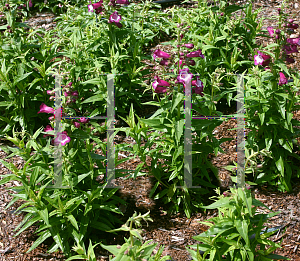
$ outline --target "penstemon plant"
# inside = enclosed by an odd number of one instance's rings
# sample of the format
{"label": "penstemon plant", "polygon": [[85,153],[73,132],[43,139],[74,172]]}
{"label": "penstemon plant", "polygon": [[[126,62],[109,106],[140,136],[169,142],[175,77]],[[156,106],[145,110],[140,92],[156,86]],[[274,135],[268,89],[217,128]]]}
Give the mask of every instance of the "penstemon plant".
{"label": "penstemon plant", "polygon": [[163,251],[164,246],[160,246],[160,247],[155,255],[152,255],[153,250],[157,245],[157,243],[150,244],[152,240],[150,240],[142,244],[142,238],[141,234],[142,230],[133,228],[133,223],[137,227],[141,227],[141,221],[144,220],[145,222],[149,221],[153,222],[149,215],[150,211],[142,215],[141,214],[137,215],[136,211],[131,218],[129,218],[126,223],[121,228],[112,230],[109,232],[116,231],[127,231],[130,233],[130,237],[128,239],[124,238],[126,242],[122,246],[118,245],[107,246],[100,243],[102,247],[110,252],[115,256],[111,261],[118,261],[116,260],[125,261],[165,261],[170,260],[171,256],[165,256],[161,258],[160,257]]}
{"label": "penstemon plant", "polygon": [[[266,182],[277,186],[282,191],[292,192],[291,184],[293,177],[300,177],[300,174],[292,159],[299,161],[300,157],[294,152],[294,147],[296,140],[300,133],[298,129],[299,122],[293,119],[293,111],[299,109],[299,105],[295,104],[299,102],[299,98],[296,94],[300,87],[299,74],[289,71],[285,63],[293,63],[294,61],[290,54],[297,52],[298,38],[289,38],[289,35],[299,26],[294,23],[292,19],[283,18],[282,9],[280,9],[278,18],[279,22],[276,30],[272,27],[267,27],[268,36],[274,39],[274,43],[268,46],[254,56],[254,63],[257,67],[253,68],[250,72],[251,76],[247,76],[246,91],[246,118],[247,126],[250,130],[246,144],[246,149],[245,153],[247,158],[256,153],[265,149],[271,153],[267,156],[261,167],[254,175],[254,181],[259,184]],[[292,81],[287,81],[289,76]]]}
{"label": "penstemon plant", "polygon": [[[219,188],[216,191],[218,195],[211,198],[217,198],[215,202],[208,206],[201,207],[205,209],[218,209],[218,216],[209,219],[208,222],[199,222],[210,227],[208,230],[201,234],[193,237],[195,240],[203,242],[203,244],[191,245],[196,251],[186,248],[191,255],[194,261],[200,261],[208,258],[213,261],[216,260],[238,261],[236,260],[251,261],[268,260],[272,259],[291,260],[280,255],[272,254],[280,245],[271,241],[267,238],[274,234],[276,230],[271,231],[263,230],[263,224],[270,218],[281,212],[272,212],[268,214],[259,214],[255,211],[259,205],[269,210],[264,204],[252,197],[250,187],[245,188],[233,188],[221,194]],[[201,256],[199,250],[204,254]],[[270,246],[267,250],[265,246]]]}

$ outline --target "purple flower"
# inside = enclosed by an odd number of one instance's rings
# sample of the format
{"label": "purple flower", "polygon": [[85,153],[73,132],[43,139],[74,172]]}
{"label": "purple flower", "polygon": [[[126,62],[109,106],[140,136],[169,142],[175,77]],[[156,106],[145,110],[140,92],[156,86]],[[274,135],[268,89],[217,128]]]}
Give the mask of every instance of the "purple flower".
{"label": "purple flower", "polygon": [[194,60],[190,60],[188,61],[189,65],[194,66],[195,65],[195,61]]}
{"label": "purple flower", "polygon": [[80,122],[74,122],[74,125],[76,128],[80,128]]}
{"label": "purple flower", "polygon": [[267,29],[269,33],[270,37],[273,37],[274,33],[274,31],[273,27],[269,26],[268,28],[267,26]]}
{"label": "purple flower", "polygon": [[202,52],[200,48],[199,50],[195,51],[192,52],[187,54],[187,57],[191,58],[195,57],[199,57],[204,58],[204,54],[203,56]]}
{"label": "purple flower", "polygon": [[[171,85],[168,82],[161,79],[157,76],[155,76],[155,80],[152,85],[156,93],[165,93],[167,91],[167,87],[168,87]],[[166,87],[164,87],[165,85]]]}
{"label": "purple flower", "polygon": [[71,92],[71,95],[74,96],[78,96],[78,91],[73,91],[75,92]]}
{"label": "purple flower", "polygon": [[[44,127],[44,132],[47,132],[55,130],[49,125],[47,125],[45,129]],[[43,136],[44,138],[48,136],[52,136],[54,135],[44,134]]]}
{"label": "purple flower", "polygon": [[55,91],[53,90],[47,90],[47,94],[50,95],[54,95]]}
{"label": "purple flower", "polygon": [[188,44],[184,44],[185,47],[191,49],[195,48],[194,47],[194,44],[190,43],[186,43]]}
{"label": "purple flower", "polygon": [[286,55],[286,62],[290,64],[291,63],[295,63],[295,59],[291,57],[288,55]]}
{"label": "purple flower", "polygon": [[192,89],[192,93],[200,94],[203,97],[204,96],[203,91],[203,83],[199,78],[199,76],[196,77],[197,80],[193,80],[192,83],[193,86],[197,86],[193,88]]}
{"label": "purple flower", "polygon": [[280,29],[276,29],[275,33],[278,34],[282,33],[281,32]]}
{"label": "purple flower", "polygon": [[170,55],[165,52],[164,52],[159,49],[158,49],[156,50],[155,50],[153,55],[154,61],[156,58],[157,57],[166,59],[170,58]]}
{"label": "purple flower", "polygon": [[67,137],[67,132],[65,131],[61,133],[58,133],[58,134],[54,141],[54,144],[57,145],[61,144],[63,147],[67,142],[68,144],[71,140],[71,139],[68,135]]}
{"label": "purple flower", "polygon": [[127,0],[117,0],[116,3],[119,4],[124,4],[128,5],[129,3],[129,1]]}
{"label": "purple flower", "polygon": [[280,75],[279,84],[280,86],[284,84],[288,84],[286,83],[288,82],[286,77],[285,76],[281,71],[279,74]]}
{"label": "purple flower", "polygon": [[166,65],[170,64],[170,61],[166,60],[167,59],[162,59],[159,64],[164,66],[168,66]]}
{"label": "purple flower", "polygon": [[267,66],[270,62],[271,57],[268,55],[266,55],[259,51],[257,51],[258,53],[258,55],[255,55],[254,58],[254,64],[256,65]]}
{"label": "purple flower", "polygon": [[294,44],[296,44],[300,45],[300,38],[288,38],[287,41],[287,43]]}
{"label": "purple flower", "polygon": [[55,110],[52,108],[48,106],[43,103],[40,105],[40,111],[37,113],[54,113]]}
{"label": "purple flower", "polygon": [[290,45],[284,45],[283,49],[286,54],[297,53],[298,53],[297,45],[292,44]]}
{"label": "purple flower", "polygon": [[93,12],[93,10],[96,10],[96,14],[100,9],[100,13],[101,12],[103,5],[103,0],[100,0],[99,2],[92,4],[88,5],[89,12]]}
{"label": "purple flower", "polygon": [[120,28],[122,27],[122,24],[120,23],[121,19],[121,14],[120,16],[116,10],[112,15],[111,13],[108,23],[115,23],[116,26]]}
{"label": "purple flower", "polygon": [[185,86],[188,82],[189,81],[192,79],[193,74],[189,74],[189,70],[188,68],[184,68],[184,69],[179,70],[180,75],[177,77],[177,81],[180,83],[183,83],[184,85]]}
{"label": "purple flower", "polygon": [[287,25],[288,28],[293,29],[298,29],[299,25],[298,24],[294,24],[290,23]]}
{"label": "purple flower", "polygon": [[30,0],[29,0],[28,4],[29,8],[33,7],[32,1]]}
{"label": "purple flower", "polygon": [[88,118],[81,118],[77,120],[82,123],[86,123],[90,121],[89,120]]}
{"label": "purple flower", "polygon": [[72,86],[73,82],[71,82],[67,85],[70,87]]}

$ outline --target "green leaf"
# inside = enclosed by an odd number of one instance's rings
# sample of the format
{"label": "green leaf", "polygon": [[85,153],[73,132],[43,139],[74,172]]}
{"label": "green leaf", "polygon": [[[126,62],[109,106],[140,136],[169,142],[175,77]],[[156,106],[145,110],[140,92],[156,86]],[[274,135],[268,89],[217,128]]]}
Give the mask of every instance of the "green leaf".
{"label": "green leaf", "polygon": [[183,99],[184,98],[184,94],[180,93],[177,93],[173,96],[172,103],[171,111],[169,112],[173,113],[173,112],[178,105]]}
{"label": "green leaf", "polygon": [[234,223],[237,230],[243,238],[245,241],[247,246],[250,247],[249,239],[248,234],[248,225],[246,220],[243,220],[237,219],[233,221],[235,222]]}
{"label": "green leaf", "polygon": [[283,177],[284,175],[284,162],[281,155],[280,155],[279,159],[275,162],[277,168],[280,172]]}
{"label": "green leaf", "polygon": [[28,253],[33,250],[37,247],[48,238],[52,235],[51,234],[50,231],[45,231],[41,233],[39,238],[34,242],[30,248],[26,253]]}
{"label": "green leaf", "polygon": [[70,214],[66,216],[73,226],[78,230],[79,230],[79,228],[76,220],[72,214]]}
{"label": "green leaf", "polygon": [[230,205],[230,198],[228,197],[224,197],[226,198],[222,198],[220,199],[208,206],[201,206],[201,208],[208,209],[214,209],[222,207],[229,207]]}

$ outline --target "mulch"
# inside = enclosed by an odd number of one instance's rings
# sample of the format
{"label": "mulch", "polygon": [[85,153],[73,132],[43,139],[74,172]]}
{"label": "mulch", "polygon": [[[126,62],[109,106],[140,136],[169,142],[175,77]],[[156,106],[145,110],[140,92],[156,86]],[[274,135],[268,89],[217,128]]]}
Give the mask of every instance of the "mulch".
{"label": "mulch", "polygon": [[[154,177],[148,177],[139,177],[135,180],[116,179],[116,184],[124,187],[116,193],[130,204],[126,207],[121,205],[120,208],[124,214],[122,221],[126,221],[135,211],[144,213],[151,209],[150,215],[155,222],[149,222],[149,226],[143,226],[144,231],[142,235],[144,242],[151,239],[158,244],[154,251],[157,251],[160,245],[165,245],[163,255],[170,255],[174,261],[191,260],[185,246],[200,243],[191,238],[200,234],[209,228],[197,222],[202,221],[218,214],[216,209],[205,213],[194,213],[189,220],[181,213],[170,216],[166,215],[166,206],[148,197],[154,182]],[[11,200],[14,192],[8,189],[19,184],[15,181],[0,186],[0,260],[27,260],[66,260],[60,251],[52,254],[46,252],[51,243],[51,239],[46,241],[34,250],[27,254],[26,252],[38,237],[34,233],[38,227],[33,226],[15,238],[15,229],[25,215],[14,211],[22,204],[20,200],[6,210],[5,208]],[[272,218],[266,225],[270,227],[285,225],[283,229],[270,238],[280,244],[282,248],[274,252],[287,257],[294,261],[300,261],[300,184],[300,180],[294,180],[292,193],[283,193],[275,191],[272,187],[265,186],[255,187],[252,191],[255,197],[274,211],[282,211],[279,215]],[[230,178],[231,173],[223,168],[236,158],[236,141],[222,143],[222,147],[226,154],[211,156],[213,165],[218,168],[221,185],[224,189],[232,185]],[[281,1],[268,1],[255,1],[254,8],[262,7],[264,12],[260,15],[264,16],[264,27],[275,24],[270,18],[281,5]],[[236,120],[232,119],[224,122],[216,128],[217,138],[226,137],[236,138],[236,131],[230,130],[236,126]],[[29,19],[29,23],[46,28],[51,28],[48,23],[52,17],[51,13],[41,18],[38,13],[35,18]],[[107,243],[112,245],[125,243],[123,238],[130,236],[124,232],[117,235],[106,235]],[[0,158],[13,163],[20,170],[24,164],[24,160],[18,156],[6,159],[7,155],[4,151],[0,149]],[[140,162],[138,159],[133,159],[117,167],[134,170]],[[107,261],[109,253],[97,246],[96,255],[98,261]],[[296,2],[290,4],[291,18],[296,17],[296,23],[300,9]],[[133,143],[132,139],[118,134],[115,139],[116,143]],[[296,63],[290,66],[299,70],[300,57],[296,55]],[[0,176],[11,172],[1,164]],[[300,110],[294,113],[294,119],[300,120]],[[125,151],[119,154],[120,159],[129,156]],[[13,146],[10,142],[1,140],[0,145],[8,145]],[[267,213],[266,209],[258,208],[260,213]],[[43,19],[49,19],[44,24],[38,21]],[[296,34],[299,35],[299,29]]]}

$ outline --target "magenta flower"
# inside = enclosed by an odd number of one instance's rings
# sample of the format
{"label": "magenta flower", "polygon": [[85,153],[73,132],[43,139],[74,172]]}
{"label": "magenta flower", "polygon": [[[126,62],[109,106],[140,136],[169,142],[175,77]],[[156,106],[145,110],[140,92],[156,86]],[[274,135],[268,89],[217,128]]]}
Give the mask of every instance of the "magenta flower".
{"label": "magenta flower", "polygon": [[55,91],[53,90],[47,90],[47,94],[50,95],[54,95]]}
{"label": "magenta flower", "polygon": [[121,22],[120,24],[121,18],[121,14],[120,16],[116,10],[112,15],[111,13],[108,23],[115,23],[115,25],[119,28],[123,27],[122,26]]}
{"label": "magenta flower", "polygon": [[191,58],[195,57],[199,57],[204,58],[204,54],[203,56],[202,52],[200,48],[199,50],[195,51],[192,52],[187,54],[187,57]]}
{"label": "magenta flower", "polygon": [[292,44],[290,45],[284,45],[283,49],[286,54],[297,53],[298,53],[297,45]]}
{"label": "magenta flower", "polygon": [[56,145],[56,146],[60,144],[63,146],[67,143],[68,143],[72,140],[71,139],[68,135],[67,137],[67,132],[65,131],[61,132],[63,133],[58,133],[58,134],[54,141],[54,145]]}
{"label": "magenta flower", "polygon": [[157,76],[155,76],[155,80],[152,85],[156,93],[165,93],[167,91],[167,87],[171,86],[170,85],[168,82],[161,79]]}
{"label": "magenta flower", "polygon": [[129,3],[129,1],[127,0],[117,0],[116,3],[119,4],[124,4],[128,5]]}
{"label": "magenta flower", "polygon": [[156,50],[155,50],[153,55],[154,61],[156,58],[157,57],[166,59],[170,58],[170,55],[165,52],[164,52],[159,49],[158,49]]}
{"label": "magenta flower", "polygon": [[77,120],[82,123],[86,123],[90,121],[89,120],[88,118],[81,118]]}
{"label": "magenta flower", "polygon": [[64,92],[65,97],[69,96],[71,93],[70,91],[65,91],[67,92]]}
{"label": "magenta flower", "polygon": [[78,91],[73,91],[75,92],[71,92],[71,95],[74,96],[78,96]]}
{"label": "magenta flower", "polygon": [[269,33],[270,37],[273,37],[274,33],[274,31],[273,27],[269,26],[268,28],[267,26],[267,29]]}
{"label": "magenta flower", "polygon": [[298,29],[299,26],[300,25],[296,24],[292,23],[294,24],[290,23],[287,25],[288,28],[293,29]]}
{"label": "magenta flower", "polygon": [[192,93],[200,94],[203,97],[204,96],[203,91],[203,83],[199,78],[199,76],[196,77],[197,80],[193,80],[192,83],[193,86],[197,86],[192,88]]}
{"label": "magenta flower", "polygon": [[101,10],[102,10],[103,4],[103,0],[100,0],[99,2],[92,4],[88,5],[88,10],[89,12],[93,12],[93,10],[96,10],[96,14],[98,9],[98,11]]}
{"label": "magenta flower", "polygon": [[189,74],[189,70],[188,68],[184,68],[184,69],[179,70],[180,75],[177,78],[177,82],[185,84],[184,85],[184,86],[189,82],[187,81],[191,81],[193,74]]}
{"label": "magenta flower", "polygon": [[80,122],[74,122],[74,125],[76,128],[80,128]]}
{"label": "magenta flower", "polygon": [[186,43],[188,44],[184,44],[185,47],[191,49],[195,48],[194,47],[194,44],[190,43]]}
{"label": "magenta flower", "polygon": [[164,66],[168,66],[166,65],[170,64],[170,61],[166,60],[167,59],[162,59],[159,64]]}
{"label": "magenta flower", "polygon": [[30,0],[29,0],[28,4],[29,8],[33,7],[32,1]]}
{"label": "magenta flower", "polygon": [[194,60],[190,60],[188,61],[189,65],[194,66],[195,65],[195,61]]}
{"label": "magenta flower", "polygon": [[262,52],[258,51],[257,50],[258,54],[259,55],[254,55],[254,64],[256,65],[260,65],[265,67],[266,66],[270,63],[271,56],[263,54]]}
{"label": "magenta flower", "polygon": [[40,111],[37,113],[54,113],[54,109],[48,106],[43,103],[40,105]]}
{"label": "magenta flower", "polygon": [[288,82],[286,77],[285,76],[281,71],[279,74],[280,75],[279,84],[280,86],[286,84],[288,83],[286,82]]}
{"label": "magenta flower", "polygon": [[51,116],[47,119],[50,121],[51,121],[56,117],[52,116]]}
{"label": "magenta flower", "polygon": [[300,45],[300,38],[288,38],[287,41],[287,43],[294,44],[296,44]]}
{"label": "magenta flower", "polygon": [[[49,125],[47,125],[45,129],[44,127],[44,132],[47,132],[55,130]],[[52,136],[54,135],[44,134],[43,136],[44,138],[48,136]]]}

